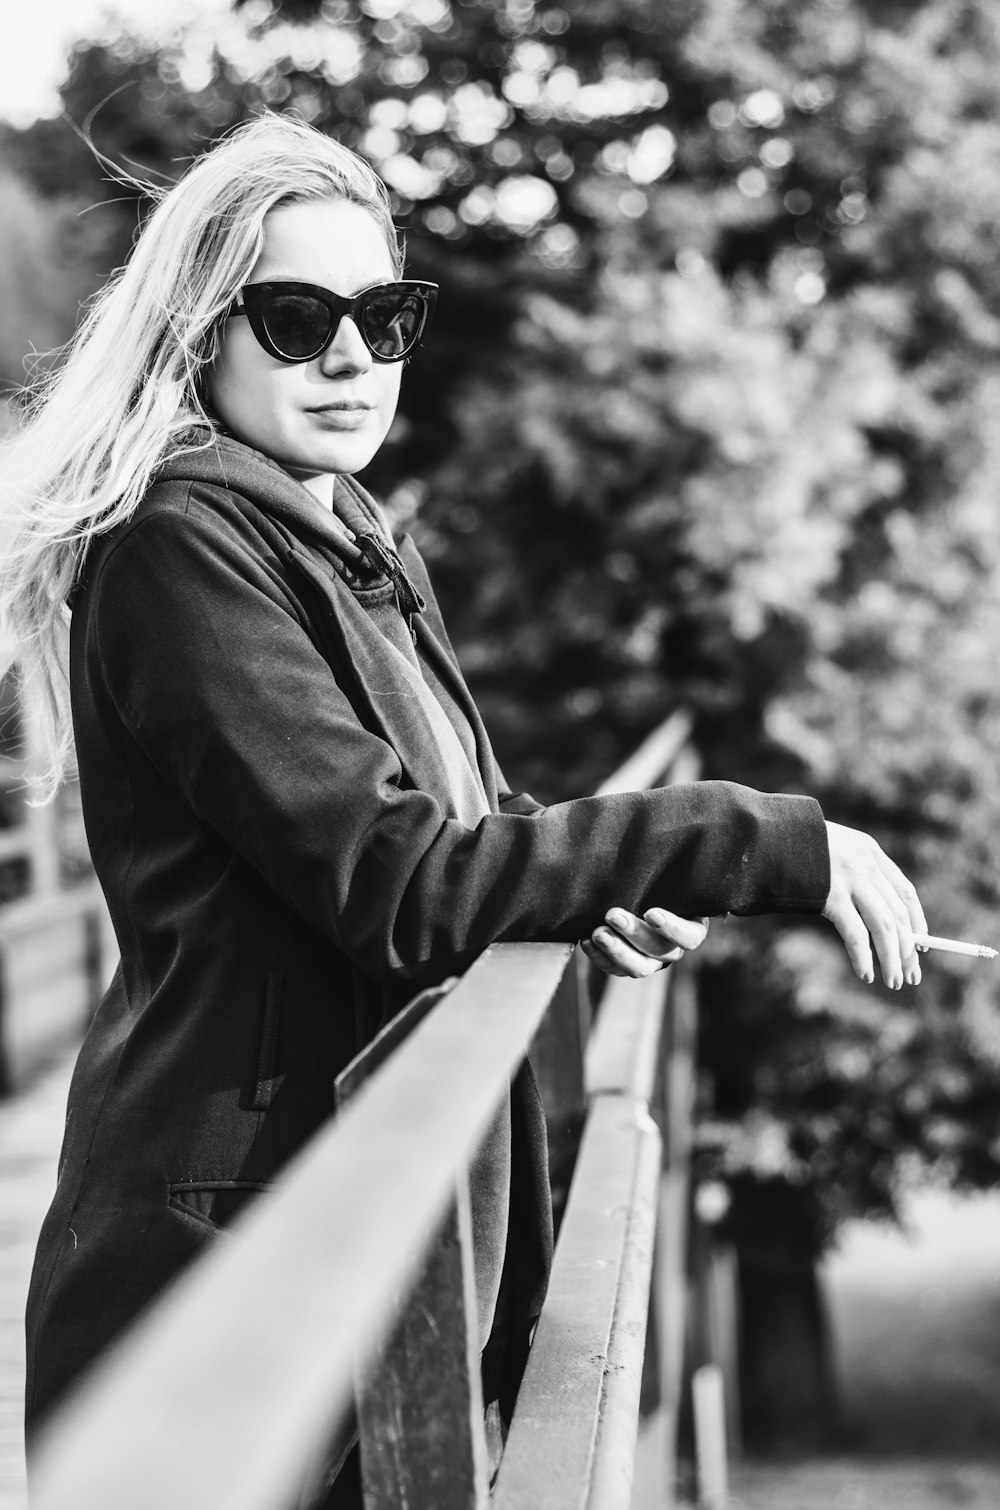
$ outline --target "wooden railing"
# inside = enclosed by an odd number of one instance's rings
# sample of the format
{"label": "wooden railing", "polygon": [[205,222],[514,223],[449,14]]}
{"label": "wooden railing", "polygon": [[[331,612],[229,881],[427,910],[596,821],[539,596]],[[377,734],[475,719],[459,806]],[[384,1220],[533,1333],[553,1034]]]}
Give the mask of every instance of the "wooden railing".
{"label": "wooden railing", "polygon": [[[134,1327],[61,1412],[37,1453],[32,1510],[280,1510],[305,1503],[352,1427],[357,1403],[367,1510],[614,1510],[632,1505],[641,1391],[650,1507],[672,1504],[685,1308],[684,1254],[695,1003],[692,970],[685,966],[640,982],[610,981],[593,1022],[589,966],[568,944],[494,945],[418,1022],[278,1179]],[[531,1055],[546,1108],[561,1220],[551,1280],[495,1481],[490,1485],[480,1384],[468,1193],[468,1166],[524,1055]],[[647,743],[642,784],[697,775],[679,716]],[[635,767],[607,791],[640,785]]]}
{"label": "wooden railing", "polygon": [[0,756],[0,794],[17,800],[19,821],[0,831],[0,866],[15,863],[23,873],[22,894],[0,906],[0,1094],[18,1090],[53,1052],[80,1037],[113,970],[117,952],[102,893],[88,865],[76,866],[72,881],[66,882],[62,857],[67,822],[83,831],[77,803],[69,803],[64,793],[59,803],[35,804],[29,800],[28,773],[31,757]]}

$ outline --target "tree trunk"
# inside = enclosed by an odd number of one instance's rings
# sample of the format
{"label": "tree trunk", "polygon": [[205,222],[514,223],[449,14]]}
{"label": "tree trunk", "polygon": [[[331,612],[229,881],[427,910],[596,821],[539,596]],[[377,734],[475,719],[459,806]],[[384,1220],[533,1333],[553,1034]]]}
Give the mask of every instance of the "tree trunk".
{"label": "tree trunk", "polygon": [[764,1452],[811,1450],[829,1445],[837,1433],[838,1407],[828,1321],[814,1257],[779,1251],[765,1252],[756,1247],[739,1251],[740,1389],[743,1441],[748,1450]]}

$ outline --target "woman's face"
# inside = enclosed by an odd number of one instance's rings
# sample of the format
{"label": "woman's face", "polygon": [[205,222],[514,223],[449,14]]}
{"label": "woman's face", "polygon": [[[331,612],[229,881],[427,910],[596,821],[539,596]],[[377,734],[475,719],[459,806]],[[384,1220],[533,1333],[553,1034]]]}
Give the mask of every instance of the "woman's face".
{"label": "woman's face", "polygon": [[[351,319],[343,317],[328,349],[306,363],[290,365],[273,358],[259,345],[245,316],[227,318],[223,327],[219,354],[207,381],[207,396],[218,417],[235,437],[272,458],[327,503],[331,499],[333,474],[359,471],[371,461],[388,432],[397,405],[402,363],[376,363]],[[334,199],[281,206],[265,216],[263,248],[247,282],[287,280],[316,284],[347,298],[376,283],[395,280],[397,272],[382,230],[367,209],[346,200]]]}

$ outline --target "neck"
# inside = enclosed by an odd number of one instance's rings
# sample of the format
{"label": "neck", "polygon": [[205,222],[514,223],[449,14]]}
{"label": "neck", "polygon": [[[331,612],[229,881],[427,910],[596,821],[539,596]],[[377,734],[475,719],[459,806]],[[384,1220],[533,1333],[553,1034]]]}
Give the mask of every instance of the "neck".
{"label": "neck", "polygon": [[334,474],[327,473],[300,477],[298,479],[310,494],[327,509],[332,510],[333,506]]}

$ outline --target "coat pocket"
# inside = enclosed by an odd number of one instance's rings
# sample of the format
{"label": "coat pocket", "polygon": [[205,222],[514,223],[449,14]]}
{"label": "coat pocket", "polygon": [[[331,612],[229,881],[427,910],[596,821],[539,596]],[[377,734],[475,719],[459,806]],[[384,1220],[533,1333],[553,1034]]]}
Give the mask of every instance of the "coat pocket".
{"label": "coat pocket", "polygon": [[250,1199],[270,1187],[265,1182],[238,1180],[178,1182],[168,1184],[168,1207],[212,1229],[225,1229]]}
{"label": "coat pocket", "polygon": [[278,974],[268,974],[266,981],[264,1012],[255,1089],[250,1105],[251,1110],[265,1110],[269,1107],[274,1090],[277,1043],[280,1017],[282,986],[282,976]]}

